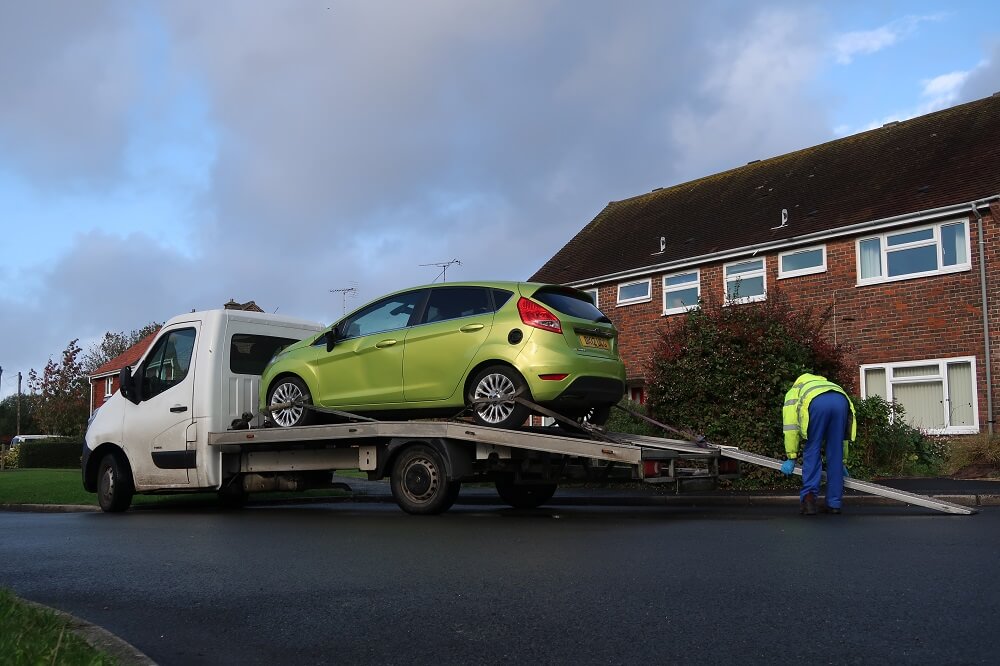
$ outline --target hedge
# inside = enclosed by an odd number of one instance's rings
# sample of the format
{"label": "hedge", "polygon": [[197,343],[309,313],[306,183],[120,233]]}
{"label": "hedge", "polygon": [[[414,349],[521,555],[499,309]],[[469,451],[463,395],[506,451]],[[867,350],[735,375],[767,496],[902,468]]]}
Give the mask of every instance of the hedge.
{"label": "hedge", "polygon": [[40,439],[38,440],[30,440],[19,445],[18,462],[18,468],[80,468],[83,445],[82,441],[62,439]]}

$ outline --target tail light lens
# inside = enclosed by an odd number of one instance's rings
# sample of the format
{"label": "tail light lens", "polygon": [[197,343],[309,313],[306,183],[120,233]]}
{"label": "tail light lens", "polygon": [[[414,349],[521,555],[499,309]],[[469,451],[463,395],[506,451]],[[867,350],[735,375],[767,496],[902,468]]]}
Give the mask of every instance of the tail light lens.
{"label": "tail light lens", "polygon": [[541,305],[525,298],[521,297],[517,303],[517,307],[521,320],[525,325],[557,333],[562,333],[561,323],[555,315],[547,309]]}

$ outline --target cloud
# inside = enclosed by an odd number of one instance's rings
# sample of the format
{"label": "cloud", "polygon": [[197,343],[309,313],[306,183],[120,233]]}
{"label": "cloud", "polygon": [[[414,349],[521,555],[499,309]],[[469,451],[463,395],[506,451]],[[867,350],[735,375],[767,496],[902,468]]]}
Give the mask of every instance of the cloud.
{"label": "cloud", "polygon": [[917,16],[908,16],[893,21],[875,29],[866,31],[857,31],[839,34],[834,40],[833,45],[836,63],[845,65],[850,64],[857,55],[869,55],[890,47],[916,32],[921,23],[942,20],[946,15],[940,14]]}
{"label": "cloud", "polygon": [[962,82],[958,97],[963,101],[969,101],[984,98],[1000,91],[1000,41],[996,41],[990,49],[987,57],[974,68]]}

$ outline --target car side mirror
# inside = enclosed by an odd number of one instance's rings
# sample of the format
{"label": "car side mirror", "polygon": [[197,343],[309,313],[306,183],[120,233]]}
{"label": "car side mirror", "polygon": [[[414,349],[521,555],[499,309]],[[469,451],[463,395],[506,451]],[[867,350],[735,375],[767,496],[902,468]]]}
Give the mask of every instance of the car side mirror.
{"label": "car side mirror", "polygon": [[333,350],[340,335],[340,331],[338,326],[335,326],[328,331],[327,331],[325,335],[326,341],[326,350],[329,352]]}
{"label": "car side mirror", "polygon": [[134,404],[139,404],[140,400],[133,378],[130,368],[127,366],[122,368],[119,374],[119,386],[123,397]]}

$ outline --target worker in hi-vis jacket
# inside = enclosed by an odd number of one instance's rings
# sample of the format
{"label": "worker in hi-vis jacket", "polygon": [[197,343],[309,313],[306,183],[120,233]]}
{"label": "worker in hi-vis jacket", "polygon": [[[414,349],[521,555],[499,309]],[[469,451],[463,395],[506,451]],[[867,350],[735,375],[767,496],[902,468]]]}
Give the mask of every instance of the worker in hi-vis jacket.
{"label": "worker in hi-vis jacket", "polygon": [[838,515],[841,511],[844,477],[849,475],[845,464],[850,444],[856,439],[856,418],[853,404],[841,387],[821,376],[806,373],[799,376],[786,394],[783,409],[784,446],[787,458],[780,469],[787,476],[793,473],[799,449],[800,438],[804,440],[802,471],[803,484],[800,494],[800,513],[807,515],[815,515],[822,470],[821,456],[824,442],[827,465],[827,511]]}

